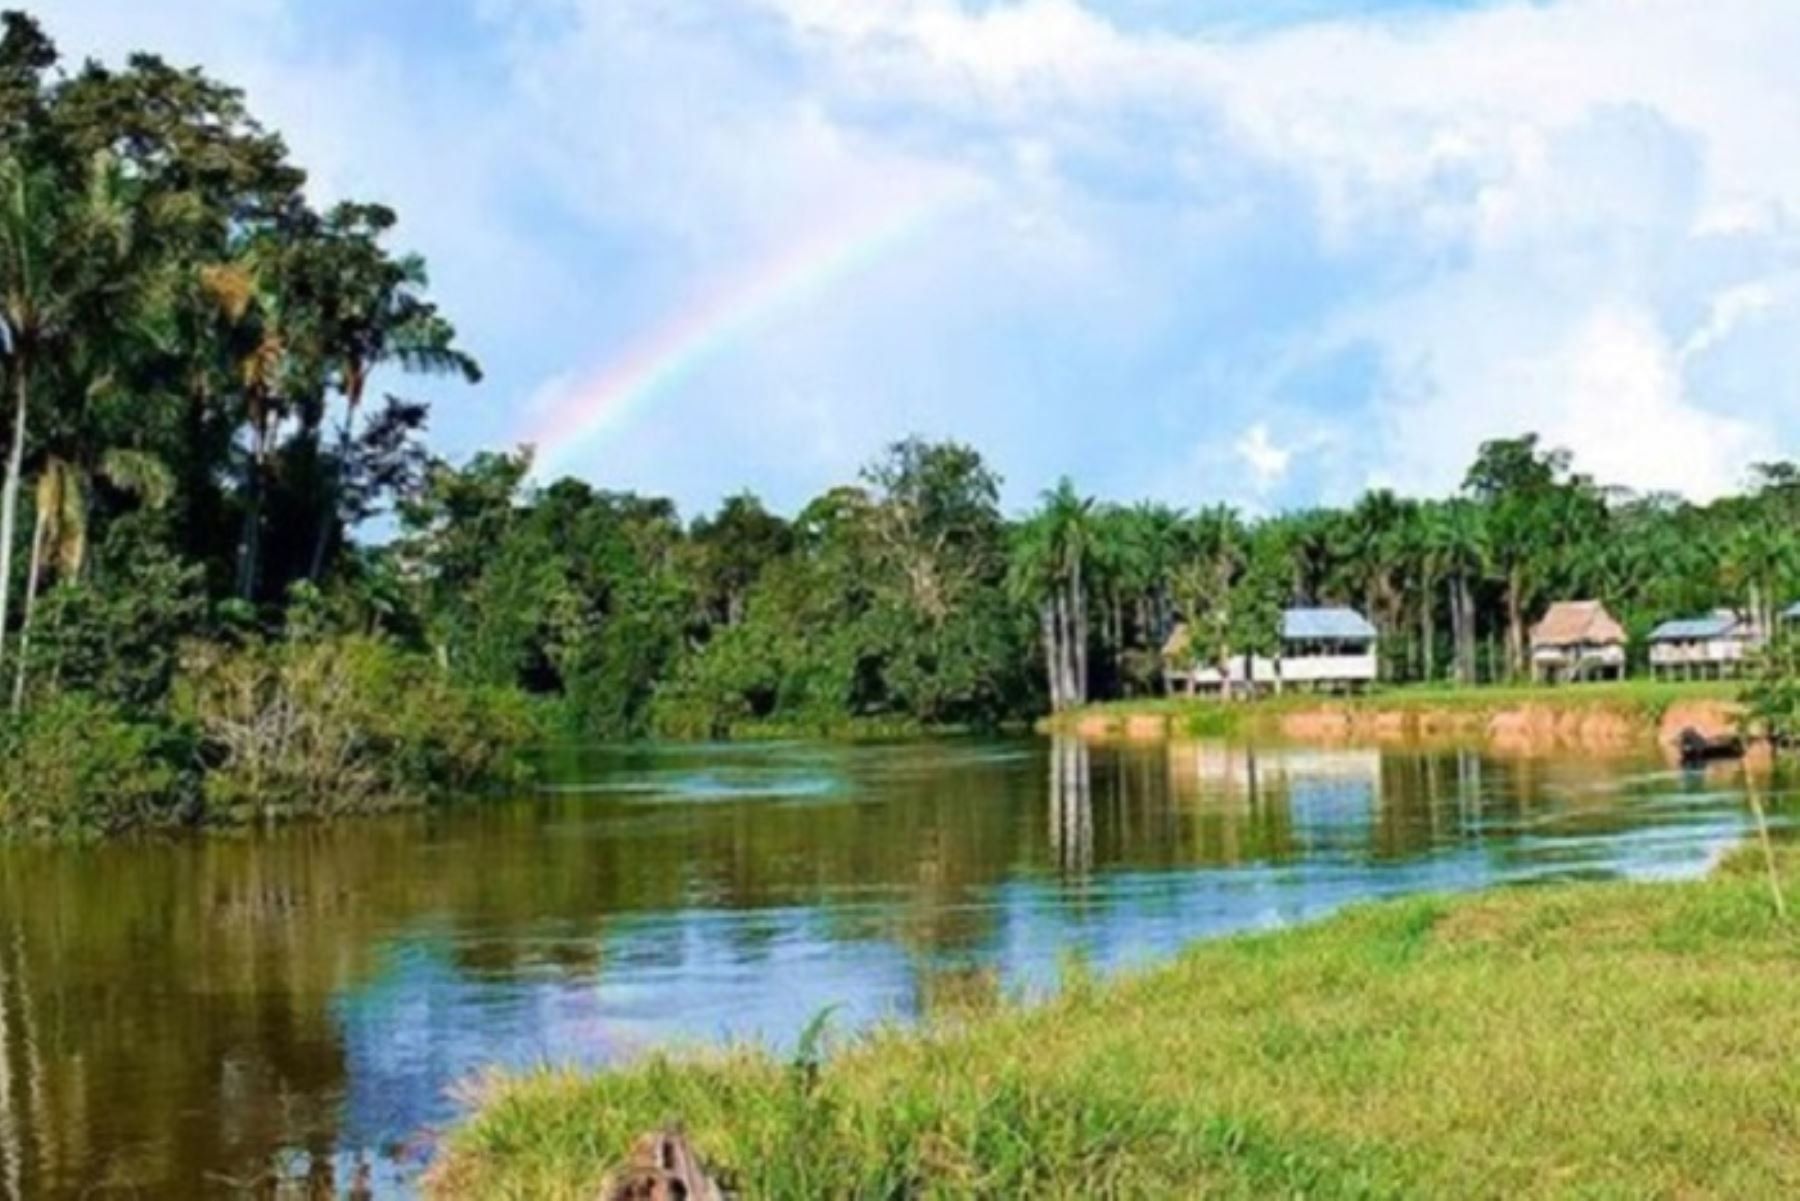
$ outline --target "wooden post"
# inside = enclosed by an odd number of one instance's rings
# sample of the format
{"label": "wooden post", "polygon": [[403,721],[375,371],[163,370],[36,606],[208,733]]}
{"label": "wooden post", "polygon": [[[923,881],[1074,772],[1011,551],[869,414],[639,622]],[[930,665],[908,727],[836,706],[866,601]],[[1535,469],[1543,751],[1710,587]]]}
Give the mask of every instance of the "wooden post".
{"label": "wooden post", "polygon": [[728,1201],[727,1196],[707,1172],[680,1130],[666,1129],[643,1136],[638,1140],[625,1167],[607,1181],[600,1194],[600,1201]]}

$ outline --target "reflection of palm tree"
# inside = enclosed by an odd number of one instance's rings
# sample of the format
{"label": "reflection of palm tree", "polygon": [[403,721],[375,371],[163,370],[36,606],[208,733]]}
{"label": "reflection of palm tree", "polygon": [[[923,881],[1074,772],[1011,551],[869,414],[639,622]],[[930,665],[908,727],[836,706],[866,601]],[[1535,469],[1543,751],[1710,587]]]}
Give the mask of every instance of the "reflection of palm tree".
{"label": "reflection of palm tree", "polygon": [[[9,1200],[26,1196],[23,1184],[27,1137],[35,1137],[40,1165],[49,1159],[45,1071],[29,980],[22,928],[15,926],[11,938],[0,941],[0,1156],[4,1161],[5,1196]],[[24,1066],[23,1081],[13,1079],[13,1045],[17,1043]],[[9,1003],[8,990],[17,998]]]}
{"label": "reflection of palm tree", "polygon": [[1473,833],[1480,819],[1482,803],[1482,760],[1478,752],[1466,748],[1457,750],[1457,786],[1456,797],[1461,827],[1465,834]]}
{"label": "reflection of palm tree", "polygon": [[1063,871],[1078,876],[1086,876],[1093,867],[1093,834],[1090,751],[1088,745],[1077,737],[1057,737],[1053,743],[1051,753],[1049,803],[1051,846]]}
{"label": "reflection of palm tree", "polygon": [[0,1165],[6,1201],[15,1201],[22,1197],[23,1153],[21,1106],[15,1106],[11,1066],[12,1022],[8,1001],[9,972],[4,961],[4,949],[0,946]]}

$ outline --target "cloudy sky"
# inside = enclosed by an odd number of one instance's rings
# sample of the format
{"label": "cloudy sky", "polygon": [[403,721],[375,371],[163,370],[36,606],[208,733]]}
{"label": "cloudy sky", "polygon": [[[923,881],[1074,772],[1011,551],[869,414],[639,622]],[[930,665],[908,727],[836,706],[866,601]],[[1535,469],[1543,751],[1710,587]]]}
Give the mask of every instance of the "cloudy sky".
{"label": "cloudy sky", "polygon": [[1016,507],[1066,472],[1092,493],[1195,505],[1225,499],[1259,511],[1344,498],[1373,483],[1421,494],[1451,488],[1480,439],[1537,429],[1605,481],[1707,497],[1740,484],[1749,462],[1800,453],[1800,2],[1768,0],[712,0],[39,0],[36,10],[68,53],[112,59],[145,46],[238,83],[313,173],[315,196],[383,199],[401,209],[405,244],[429,256],[437,291],[490,371],[480,389],[436,389],[435,440],[448,454],[535,439],[552,466],[604,485],[667,492],[691,509],[746,486],[792,508],[909,431],[973,441],[997,464]]}

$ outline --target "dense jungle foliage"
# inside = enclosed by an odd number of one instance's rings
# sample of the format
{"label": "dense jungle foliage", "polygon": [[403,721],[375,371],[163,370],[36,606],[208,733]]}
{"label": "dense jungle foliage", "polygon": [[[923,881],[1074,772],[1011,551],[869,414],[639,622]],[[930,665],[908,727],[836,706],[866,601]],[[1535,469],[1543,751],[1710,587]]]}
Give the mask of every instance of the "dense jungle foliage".
{"label": "dense jungle foliage", "polygon": [[[1601,487],[1531,435],[1485,444],[1455,497],[1419,501],[1373,490],[1351,505],[1251,520],[1229,509],[1097,504],[1065,481],[1022,518],[1001,512],[1001,481],[971,447],[911,438],[789,518],[742,494],[689,521],[666,500],[533,477],[528,447],[448,464],[425,447],[426,406],[396,393],[417,372],[480,381],[480,368],[428,294],[424,262],[391,247],[398,217],[378,203],[311,204],[303,171],[230,86],[142,54],[117,67],[64,62],[34,19],[7,12],[0,44],[0,447],[0,827],[78,831],[375,809],[516,777],[515,747],[537,740],[986,726],[1096,699],[1156,691],[1163,643],[1179,614],[1191,623],[1195,656],[1264,649],[1282,604],[1341,602],[1363,609],[1381,630],[1386,679],[1476,682],[1520,674],[1526,624],[1553,597],[1601,596],[1639,637],[1658,619],[1730,605],[1771,625],[1800,590],[1800,470],[1785,462],[1755,467],[1743,494],[1702,505]],[[378,546],[353,536],[376,517],[393,536]]]}

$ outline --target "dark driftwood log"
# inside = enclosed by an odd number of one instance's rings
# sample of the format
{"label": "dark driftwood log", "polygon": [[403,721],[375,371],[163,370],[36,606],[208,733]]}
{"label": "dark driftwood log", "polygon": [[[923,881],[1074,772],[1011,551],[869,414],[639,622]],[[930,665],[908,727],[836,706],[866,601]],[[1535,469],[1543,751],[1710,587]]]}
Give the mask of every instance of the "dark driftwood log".
{"label": "dark driftwood log", "polygon": [[727,1195],[704,1169],[697,1155],[679,1130],[670,1129],[648,1134],[639,1139],[626,1166],[609,1178],[601,1193],[601,1201],[729,1201]]}

